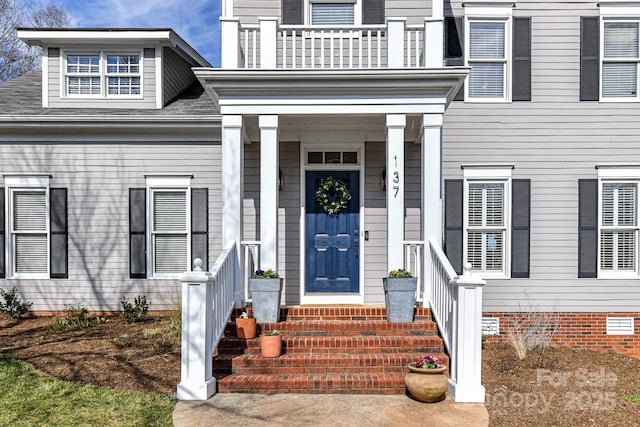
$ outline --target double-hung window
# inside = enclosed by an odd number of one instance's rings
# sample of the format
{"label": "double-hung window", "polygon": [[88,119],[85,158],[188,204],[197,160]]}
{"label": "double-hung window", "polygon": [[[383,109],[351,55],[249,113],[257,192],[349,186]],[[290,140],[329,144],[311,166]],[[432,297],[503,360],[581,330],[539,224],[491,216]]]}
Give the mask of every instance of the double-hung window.
{"label": "double-hung window", "polygon": [[86,96],[101,95],[101,88],[100,55],[81,55],[71,54],[66,56],[66,83],[68,95]]}
{"label": "double-hung window", "polygon": [[605,276],[609,274],[637,276],[638,272],[637,260],[638,248],[638,221],[637,217],[638,195],[638,181],[611,181],[605,180],[600,182],[600,192],[601,196],[600,209],[600,226],[599,265],[600,273]]}
{"label": "double-hung window", "polygon": [[142,68],[141,55],[137,53],[133,54],[117,54],[102,51],[88,54],[79,54],[68,52],[64,55],[65,84],[64,97],[137,97],[141,96]]}
{"label": "double-hung window", "polygon": [[477,167],[464,167],[464,255],[463,259],[470,263],[472,271],[480,273],[487,277],[508,277],[510,270],[510,252],[511,184],[511,167],[502,167],[491,168]]}
{"label": "double-hung window", "polygon": [[192,176],[146,176],[146,187],[129,189],[129,242],[130,278],[175,278],[176,273],[181,273],[190,270],[194,259],[199,258],[208,266],[208,234],[209,230],[208,211],[208,188],[193,188],[191,184]]}
{"label": "double-hung window", "polygon": [[510,48],[509,43],[509,19],[467,18],[468,27],[467,56],[467,63],[471,68],[467,81],[466,90],[466,99],[471,100],[492,101],[506,101],[510,100],[509,87],[510,76],[509,57]]}
{"label": "double-hung window", "polygon": [[601,100],[638,100],[638,65],[640,61],[639,42],[639,20],[622,20],[608,19],[602,21],[602,30],[603,34],[602,41],[601,84]]}
{"label": "double-hung window", "polygon": [[107,55],[107,68],[106,73],[108,89],[108,95],[139,95],[141,92],[140,81],[140,55]]}

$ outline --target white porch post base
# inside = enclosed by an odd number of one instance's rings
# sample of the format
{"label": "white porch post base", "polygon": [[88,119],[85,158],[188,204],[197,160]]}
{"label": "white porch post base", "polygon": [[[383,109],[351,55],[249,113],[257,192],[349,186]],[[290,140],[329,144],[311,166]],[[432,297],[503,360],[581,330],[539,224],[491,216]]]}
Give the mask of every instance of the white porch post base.
{"label": "white porch post base", "polygon": [[[181,380],[177,388],[177,398],[181,400],[206,400],[216,392],[216,380],[212,374],[212,359],[211,355],[212,337],[207,331],[207,325],[211,325],[213,312],[210,280],[212,275],[200,269],[200,271],[187,272],[181,275],[180,279],[182,283],[182,327],[181,350]],[[199,265],[193,268],[199,269],[202,263],[201,259]]]}
{"label": "white porch post base", "polygon": [[453,344],[453,354],[451,370],[451,378],[449,382],[449,395],[455,402],[478,403],[485,403],[485,389],[481,383],[482,361],[482,334],[481,330],[482,312],[482,288],[487,282],[474,276],[469,272],[471,265],[466,263],[464,274],[455,278],[451,283],[457,291],[457,307],[455,311],[455,328]]}
{"label": "white porch post base", "polygon": [[404,242],[404,158],[404,138],[406,122],[406,114],[387,114],[386,119],[387,135],[386,152],[386,181],[387,215],[387,271],[404,268],[403,246]]}

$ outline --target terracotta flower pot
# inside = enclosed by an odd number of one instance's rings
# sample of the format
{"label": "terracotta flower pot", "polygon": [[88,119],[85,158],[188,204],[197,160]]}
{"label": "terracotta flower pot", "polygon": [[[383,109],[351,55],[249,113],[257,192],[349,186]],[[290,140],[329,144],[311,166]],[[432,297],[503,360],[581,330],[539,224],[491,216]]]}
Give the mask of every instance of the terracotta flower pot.
{"label": "terracotta flower pot", "polygon": [[417,368],[414,361],[408,365],[409,372],[405,377],[405,384],[410,395],[418,401],[430,403],[442,401],[446,398],[446,394],[448,387],[448,379],[445,373],[447,369],[446,365],[439,368]]}
{"label": "terracotta flower pot", "polygon": [[256,337],[256,318],[236,318],[236,330],[238,338],[250,339]]}
{"label": "terracotta flower pot", "polygon": [[271,336],[267,335],[262,335],[260,338],[261,353],[263,357],[276,357],[280,356],[282,347],[282,343],[280,335]]}

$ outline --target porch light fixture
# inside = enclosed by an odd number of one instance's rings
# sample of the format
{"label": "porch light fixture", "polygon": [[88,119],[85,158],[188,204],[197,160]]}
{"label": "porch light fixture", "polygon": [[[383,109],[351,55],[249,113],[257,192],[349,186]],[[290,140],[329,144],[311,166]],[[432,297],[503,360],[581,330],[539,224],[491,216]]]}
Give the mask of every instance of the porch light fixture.
{"label": "porch light fixture", "polygon": [[381,187],[382,191],[386,191],[386,167],[385,167],[382,172],[380,179]]}
{"label": "porch light fixture", "polygon": [[282,171],[283,170],[279,168],[279,183],[278,181],[279,187],[279,191],[282,191],[284,187],[284,176]]}

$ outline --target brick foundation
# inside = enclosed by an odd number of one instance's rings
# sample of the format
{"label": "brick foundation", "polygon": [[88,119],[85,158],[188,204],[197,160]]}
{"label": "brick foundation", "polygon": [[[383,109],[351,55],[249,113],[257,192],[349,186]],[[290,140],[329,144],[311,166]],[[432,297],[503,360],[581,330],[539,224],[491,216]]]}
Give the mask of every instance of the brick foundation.
{"label": "brick foundation", "polygon": [[[614,351],[620,354],[640,358],[640,312],[612,313],[595,313],[563,312],[558,314],[559,326],[551,343],[565,345],[570,348],[606,351]],[[516,322],[521,322],[528,313],[485,312],[482,317],[490,317],[499,318],[500,337],[491,338],[490,341],[505,339],[510,327]],[[606,330],[607,317],[614,317],[635,318],[634,335],[607,335]]]}

